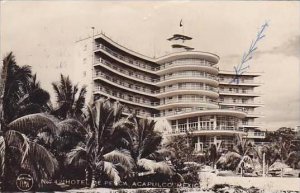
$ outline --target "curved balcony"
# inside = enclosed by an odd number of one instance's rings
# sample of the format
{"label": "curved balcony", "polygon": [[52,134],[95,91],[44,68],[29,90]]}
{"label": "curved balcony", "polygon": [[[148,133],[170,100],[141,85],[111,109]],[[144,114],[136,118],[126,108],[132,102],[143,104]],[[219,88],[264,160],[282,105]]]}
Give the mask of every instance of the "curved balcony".
{"label": "curved balcony", "polygon": [[142,107],[156,109],[155,107],[159,105],[159,103],[157,102],[152,102],[143,98],[138,97],[134,97],[127,94],[125,94],[122,92],[114,91],[105,87],[101,86],[97,86],[94,90],[94,94],[100,94],[110,98],[112,98],[119,101],[133,105],[140,106]]}
{"label": "curved balcony", "polygon": [[135,60],[131,58],[124,56],[119,53],[114,51],[107,47],[102,44],[99,44],[95,45],[94,51],[98,51],[100,50],[110,57],[122,63],[138,70],[142,70],[149,73],[153,73],[155,67],[152,66],[147,64],[144,62]]}
{"label": "curved balcony", "polygon": [[94,65],[95,66],[99,66],[97,65],[104,64],[100,66],[107,68],[106,69],[119,75],[135,81],[137,81],[150,85],[154,85],[157,80],[158,79],[153,79],[146,76],[141,75],[136,73],[131,72],[127,70],[122,69],[115,65],[111,63],[106,60],[102,59],[98,59]]}
{"label": "curved balcony", "polygon": [[118,66],[111,63],[106,60],[102,59],[98,59],[94,65],[95,66],[102,64],[104,64],[100,66],[107,68],[106,69],[111,71],[121,76],[123,76],[129,79],[151,85],[163,86],[168,84],[169,83],[184,82],[188,82],[192,77],[193,79],[194,77],[193,82],[202,82],[210,84],[217,86],[218,84],[218,80],[216,76],[209,74],[199,73],[195,72],[191,72],[172,74],[171,76],[161,77],[157,79],[150,78],[146,76],[131,72],[127,70],[121,69]]}
{"label": "curved balcony", "polygon": [[172,86],[171,88],[165,87],[167,88],[162,88],[159,90],[155,91],[156,96],[159,98],[163,98],[176,95],[183,94],[198,94],[208,96],[213,98],[217,98],[219,96],[218,91],[216,88],[209,86],[195,86],[189,85],[185,86],[181,86],[175,85],[177,86]]}
{"label": "curved balcony", "polygon": [[136,116],[140,117],[141,118],[146,118],[144,117],[151,118],[152,118],[152,114],[148,112],[142,112],[138,111],[135,109],[129,108],[125,106],[124,107],[122,111],[122,113],[127,115],[136,114]]}
{"label": "curved balcony", "polygon": [[222,107],[219,109],[211,109],[204,107],[193,107],[191,108],[187,108],[179,110],[175,110],[166,112],[164,112],[157,114],[152,115],[155,117],[164,117],[168,119],[169,120],[174,120],[183,118],[187,118],[193,116],[213,115],[225,115],[234,116],[240,118],[245,118],[247,114],[246,113],[243,108],[227,107],[229,108],[223,107]]}
{"label": "curved balcony", "polygon": [[[172,131],[169,131],[168,134],[171,135],[175,135],[186,134],[187,131],[191,133],[189,134],[196,135],[217,135],[215,134],[222,135],[231,135],[241,134],[245,136],[247,135],[247,134],[244,129],[244,128],[236,126],[224,126],[208,127],[204,127],[197,124],[197,122],[194,124],[179,124],[178,127],[172,126]],[[190,128],[187,127],[191,125],[194,125],[194,127]]]}
{"label": "curved balcony", "polygon": [[203,100],[197,99],[186,98],[170,100],[163,102],[154,102],[147,100],[149,99],[128,95],[130,94],[125,94],[124,92],[114,91],[108,88],[101,86],[96,86],[93,93],[97,93],[105,95],[106,97],[110,97],[116,99],[114,100],[119,100],[125,103],[136,105],[149,108],[158,109],[163,109],[175,107],[193,107],[198,106],[202,104],[206,108],[217,108],[218,106],[216,101],[211,99],[201,99]]}
{"label": "curved balcony", "polygon": [[217,102],[215,100],[209,99],[200,99],[184,98],[180,98],[182,99],[177,99],[167,100],[164,102],[160,102],[160,105],[156,108],[160,110],[171,108],[186,107],[204,106],[206,108],[211,108],[209,109],[218,108]]}
{"label": "curved balcony", "polygon": [[190,82],[191,80],[194,82],[200,82],[208,84],[215,86],[218,86],[218,80],[216,76],[214,76],[207,74],[188,73],[181,73],[179,74],[174,74],[166,77],[162,77],[159,79],[155,80],[157,86],[166,86],[166,85],[178,83],[183,82]]}
{"label": "curved balcony", "polygon": [[110,76],[105,74],[101,72],[97,72],[93,74],[93,79],[95,80],[99,79],[104,81],[109,84],[114,86],[117,87],[127,90],[130,92],[134,92],[135,93],[144,95],[148,96],[150,95],[154,96],[155,91],[152,90],[147,88],[144,88],[140,86],[132,84],[130,84],[126,82],[116,78],[115,79]]}
{"label": "curved balcony", "polygon": [[196,70],[208,72],[217,75],[218,73],[218,67],[214,66],[216,64],[207,61],[198,59],[199,60],[193,59],[183,59],[181,60],[177,60],[167,63],[164,64],[159,67],[154,68],[154,69],[156,72],[156,74],[161,75],[178,71],[187,70]]}
{"label": "curved balcony", "polygon": [[204,60],[214,63],[212,64],[217,64],[219,60],[219,56],[216,55],[208,52],[194,51],[183,51],[181,52],[177,52],[166,55],[156,59],[156,62],[160,64],[162,64],[173,61],[177,60],[190,58],[195,59]]}

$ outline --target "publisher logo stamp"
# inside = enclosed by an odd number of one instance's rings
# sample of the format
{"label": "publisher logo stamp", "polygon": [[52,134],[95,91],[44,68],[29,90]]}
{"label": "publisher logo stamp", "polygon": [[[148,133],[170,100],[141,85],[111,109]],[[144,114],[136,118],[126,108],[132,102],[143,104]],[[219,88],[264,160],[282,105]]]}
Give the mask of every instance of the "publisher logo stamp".
{"label": "publisher logo stamp", "polygon": [[31,175],[27,174],[21,174],[17,177],[16,182],[16,184],[17,188],[21,191],[28,191],[32,189],[33,185],[33,179]]}

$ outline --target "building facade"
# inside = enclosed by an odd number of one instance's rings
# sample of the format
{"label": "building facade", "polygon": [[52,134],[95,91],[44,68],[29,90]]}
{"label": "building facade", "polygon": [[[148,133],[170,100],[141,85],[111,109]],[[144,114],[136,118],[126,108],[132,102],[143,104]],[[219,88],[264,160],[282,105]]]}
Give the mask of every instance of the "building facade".
{"label": "building facade", "polygon": [[245,73],[238,77],[239,81],[235,81],[236,77],[235,73],[220,70],[218,66],[219,56],[212,53],[196,51],[186,44],[193,38],[179,34],[174,34],[169,40],[174,52],[158,58],[153,58],[142,55],[118,44],[103,34],[99,34],[76,43],[80,49],[78,55],[80,63],[86,71],[80,71],[76,76],[88,85],[92,85],[92,94],[96,98],[105,97],[120,101],[125,107],[124,113],[134,113],[141,117],[154,118],[165,135],[181,135],[189,131],[193,137],[193,143],[196,152],[201,152],[212,144],[228,147],[233,145],[235,136],[241,134],[244,138],[255,139],[262,139],[266,135],[259,130],[260,126],[256,123],[255,119],[261,116],[255,109],[263,104],[257,103],[255,99],[260,96],[255,89],[261,85],[254,80],[261,74],[253,73]]}

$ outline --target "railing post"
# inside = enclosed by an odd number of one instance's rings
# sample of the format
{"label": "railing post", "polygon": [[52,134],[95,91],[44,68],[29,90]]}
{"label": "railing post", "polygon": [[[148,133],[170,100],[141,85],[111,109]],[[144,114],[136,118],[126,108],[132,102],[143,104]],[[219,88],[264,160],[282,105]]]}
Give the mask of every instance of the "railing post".
{"label": "railing post", "polygon": [[263,153],[263,168],[262,169],[263,173],[263,177],[265,177],[265,169],[266,171],[265,164],[265,153]]}

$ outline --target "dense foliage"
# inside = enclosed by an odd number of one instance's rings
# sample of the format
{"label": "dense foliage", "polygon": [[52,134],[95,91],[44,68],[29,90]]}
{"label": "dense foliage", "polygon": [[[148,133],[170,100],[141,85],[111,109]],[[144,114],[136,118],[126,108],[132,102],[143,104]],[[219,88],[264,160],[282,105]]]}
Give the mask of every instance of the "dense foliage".
{"label": "dense foliage", "polygon": [[68,76],[60,75],[60,80],[52,84],[56,97],[54,109],[49,101],[50,97],[49,93],[42,88],[37,80],[37,75],[32,73],[30,66],[18,66],[13,53],[9,53],[2,61],[8,66],[7,79],[4,86],[3,105],[3,117],[1,117],[0,150],[0,180],[3,190],[17,190],[15,184],[17,176],[21,173],[28,173],[34,178],[34,190],[41,190],[46,185],[41,182],[47,179],[53,186],[55,180],[74,179],[84,180],[86,184],[80,185],[92,187],[105,186],[98,181],[108,181],[113,182],[107,186],[125,186],[121,182],[130,183],[137,181],[148,182],[199,183],[199,170],[204,165],[210,165],[212,169],[232,170],[238,173],[242,171],[253,172],[253,167],[248,167],[256,161],[262,166],[263,154],[266,155],[266,164],[270,166],[279,160],[295,168],[299,168],[300,155],[299,140],[290,128],[282,128],[273,132],[268,132],[266,140],[271,143],[261,146],[256,146],[240,136],[236,136],[236,144],[225,152],[215,145],[211,145],[204,154],[195,153],[191,134],[168,137],[165,142],[161,133],[155,130],[156,122],[145,118],[139,118],[134,115],[124,115],[123,110],[124,106],[117,101],[101,98],[86,106],[86,86],[80,88],[72,83]]}

